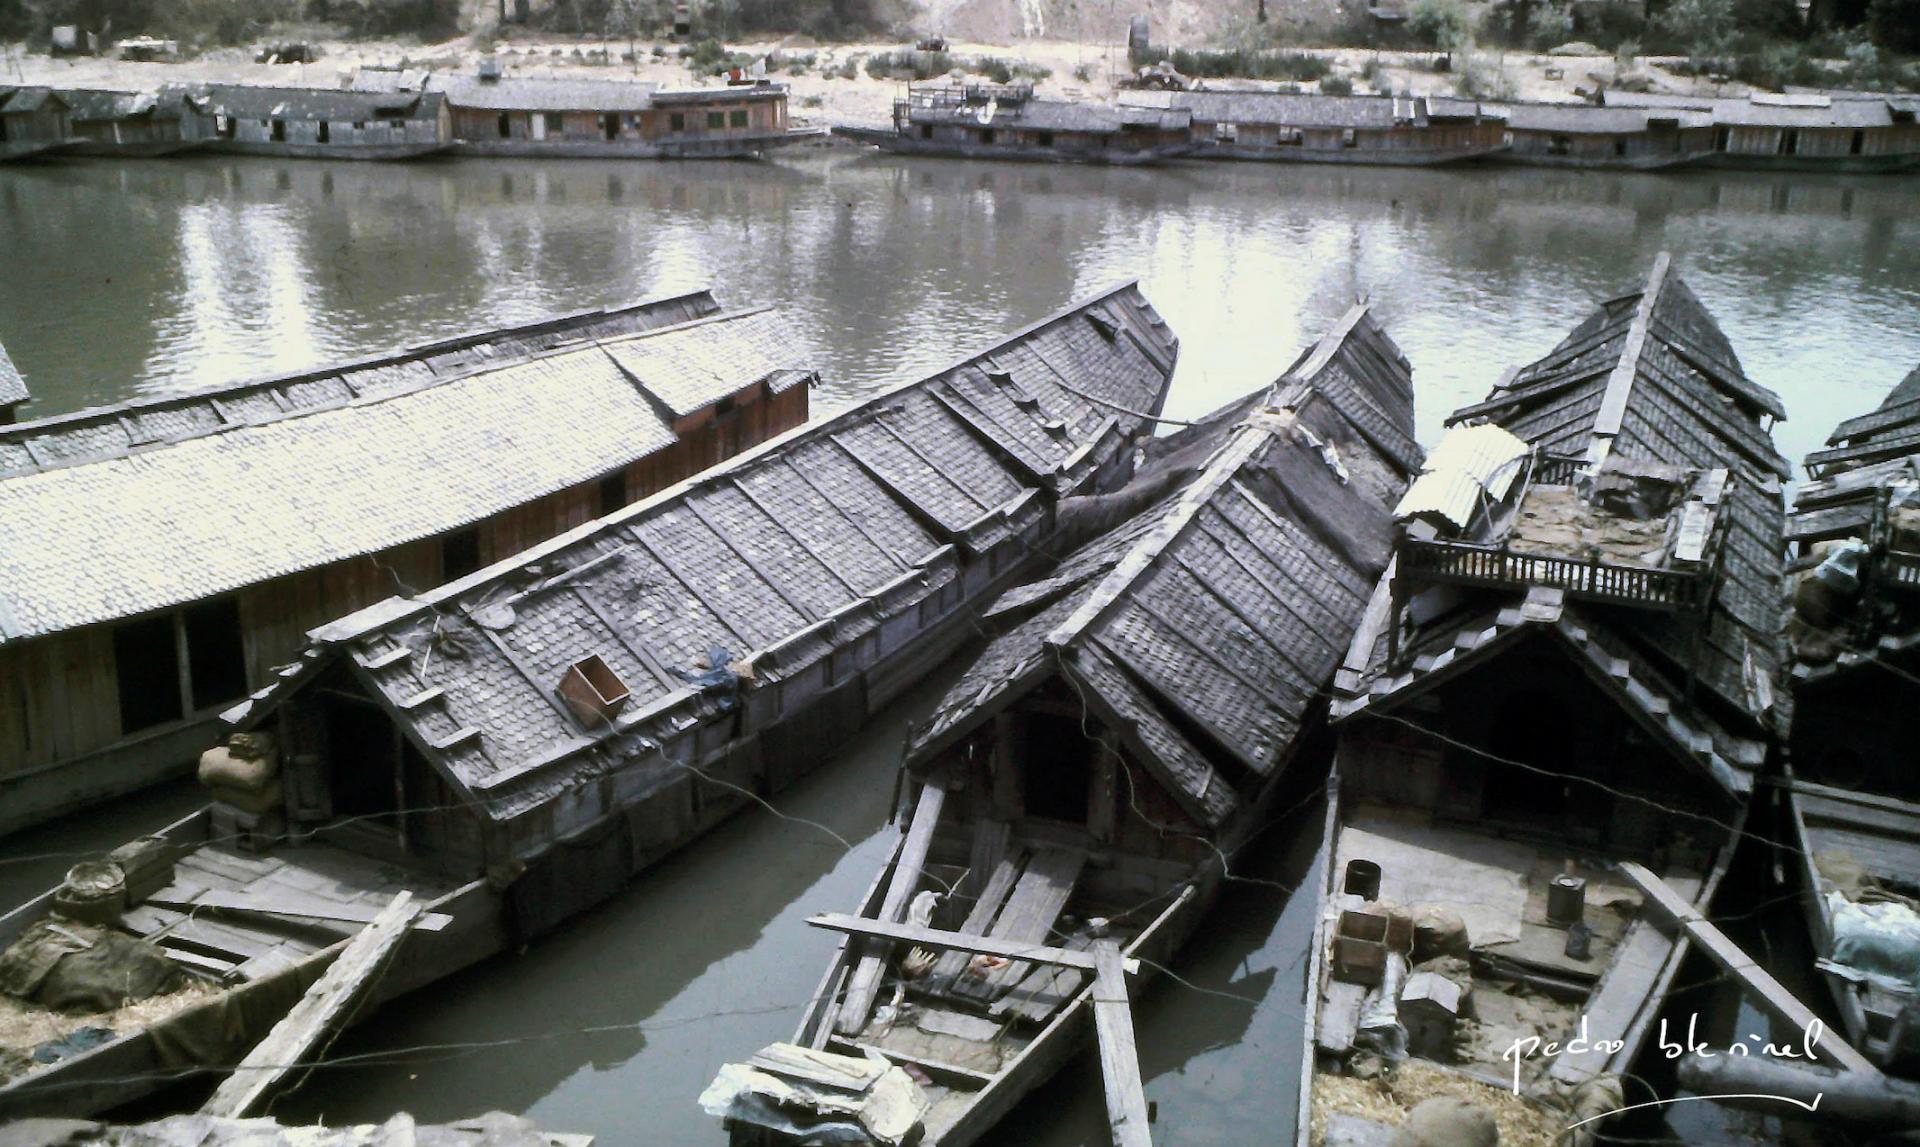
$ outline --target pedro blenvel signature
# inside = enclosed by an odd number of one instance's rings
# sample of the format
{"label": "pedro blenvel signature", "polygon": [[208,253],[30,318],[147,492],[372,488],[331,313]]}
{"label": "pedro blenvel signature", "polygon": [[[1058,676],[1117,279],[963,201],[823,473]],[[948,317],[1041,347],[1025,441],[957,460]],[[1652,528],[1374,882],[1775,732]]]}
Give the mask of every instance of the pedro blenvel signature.
{"label": "pedro blenvel signature", "polygon": [[[1717,1049],[1697,1038],[1698,1013],[1687,1017],[1685,1042],[1672,1037],[1667,1018],[1660,1021],[1656,1046],[1669,1061],[1688,1056],[1703,1058],[1759,1055],[1772,1058],[1817,1062],[1815,1048],[1826,1028],[1818,1018],[1809,1021],[1797,1046],[1792,1040],[1777,1044],[1755,1034]],[[1513,1094],[1520,1095],[1522,1061],[1531,1057],[1551,1058],[1595,1052],[1611,1055],[1625,1049],[1624,1040],[1591,1040],[1588,1035],[1588,1017],[1581,1016],[1578,1034],[1562,1043],[1527,1035],[1513,1041],[1500,1057],[1513,1063]],[[1632,1110],[1702,1099],[1747,1098],[1770,1099],[1792,1104],[1810,1112],[1816,1111],[1825,1093],[1816,1093],[1810,1101],[1786,1095],[1686,1096],[1636,1104],[1591,1116],[1569,1125],[1569,1129]]]}

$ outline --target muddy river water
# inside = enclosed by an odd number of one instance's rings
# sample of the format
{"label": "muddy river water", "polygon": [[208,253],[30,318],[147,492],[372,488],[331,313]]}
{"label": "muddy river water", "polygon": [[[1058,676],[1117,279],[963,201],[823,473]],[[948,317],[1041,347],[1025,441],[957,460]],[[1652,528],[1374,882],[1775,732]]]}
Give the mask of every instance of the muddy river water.
{"label": "muddy river water", "polygon": [[[455,332],[709,283],[727,304],[778,304],[791,320],[795,361],[825,375],[814,409],[831,410],[905,374],[930,370],[1087,292],[1135,276],[1184,342],[1169,413],[1195,415],[1272,378],[1358,296],[1366,296],[1415,367],[1422,438],[1431,443],[1447,410],[1482,396],[1506,367],[1541,355],[1600,299],[1629,291],[1663,248],[1721,322],[1753,379],[1782,393],[1791,417],[1775,430],[1781,449],[1798,459],[1920,361],[1920,183],[1898,180],[1501,171],[1420,172],[1231,166],[1124,172],[898,161],[828,150],[756,164],[447,161],[395,166],[199,159],[125,164],[74,162],[0,169],[0,335],[46,414],[360,355]],[[849,908],[886,851],[888,799],[912,696],[834,763],[776,802],[794,821],[750,811],[648,873],[619,899],[527,951],[495,959],[397,1005],[335,1046],[357,1063],[320,1072],[276,1111],[330,1122],[378,1120],[400,1107],[436,1120],[501,1107],[612,1144],[717,1144],[723,1137],[692,1101],[717,1064],[790,1032],[835,941],[803,924],[809,912]],[[1140,1045],[1162,1145],[1284,1143],[1291,1125],[1309,905],[1282,888],[1314,877],[1319,814],[1310,809],[1267,832],[1202,936],[1139,1008]],[[69,852],[109,845],[193,806],[194,793],[178,785],[149,798],[0,842],[0,898],[15,904],[57,878]],[[1099,1141],[1104,1129],[1096,1066],[1085,1060],[1014,1112],[998,1142],[1049,1147]]]}

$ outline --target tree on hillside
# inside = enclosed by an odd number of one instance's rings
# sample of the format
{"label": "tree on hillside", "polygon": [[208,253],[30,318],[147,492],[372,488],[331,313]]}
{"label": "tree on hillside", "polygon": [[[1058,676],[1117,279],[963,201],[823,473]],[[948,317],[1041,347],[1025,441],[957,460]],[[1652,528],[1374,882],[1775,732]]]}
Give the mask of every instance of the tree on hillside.
{"label": "tree on hillside", "polygon": [[1410,13],[1408,19],[1408,32],[1418,40],[1443,52],[1450,67],[1453,52],[1471,43],[1471,21],[1463,4],[1458,0],[1419,0]]}
{"label": "tree on hillside", "polygon": [[1736,28],[1732,0],[1673,0],[1658,19],[1660,26],[1686,46],[1689,54],[1696,67],[1706,61],[1720,59],[1730,50]]}

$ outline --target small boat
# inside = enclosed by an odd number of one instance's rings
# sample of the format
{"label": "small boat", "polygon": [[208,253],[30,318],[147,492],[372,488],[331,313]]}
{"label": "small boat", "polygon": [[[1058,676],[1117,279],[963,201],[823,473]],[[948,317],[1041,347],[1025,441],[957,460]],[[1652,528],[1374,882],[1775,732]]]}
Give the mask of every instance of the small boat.
{"label": "small boat", "polygon": [[1271,388],[1165,440],[1129,488],[1074,510],[1097,533],[1039,579],[1003,595],[989,613],[999,631],[912,738],[903,767],[917,795],[892,856],[853,913],[816,916],[809,922],[846,935],[793,1039],[723,1068],[700,1102],[726,1123],[736,1146],[830,1141],[956,1147],[974,1143],[1090,1039],[1098,1039],[1115,1142],[1132,1145],[1150,1140],[1127,998],[1196,931],[1225,879],[1225,862],[1264,825],[1280,792],[1319,784],[1314,751],[1327,685],[1388,553],[1388,509],[1416,465],[1410,372],[1403,356],[1360,306]]}
{"label": "small boat", "polygon": [[1914,370],[1871,413],[1841,422],[1826,447],[1806,459],[1811,479],[1798,489],[1788,537],[1797,547],[1792,615],[1787,626],[1794,653],[1795,724],[1786,804],[1796,879],[1822,974],[1834,994],[1847,1038],[1886,1071],[1920,1075],[1920,1002],[1910,956],[1920,943],[1920,787],[1910,766],[1913,745],[1920,736],[1920,436],[1920,369]]}
{"label": "small boat", "polygon": [[1186,154],[1195,147],[1188,135],[1192,117],[1186,111],[1084,103],[1034,98],[1031,85],[1021,84],[911,85],[907,99],[895,101],[891,126],[884,129],[836,124],[832,133],[897,154],[1134,166],[1157,164]]}
{"label": "small boat", "polygon": [[1788,471],[1765,430],[1779,399],[1745,378],[1731,346],[1663,254],[1640,292],[1607,301],[1544,358],[1507,376],[1488,399],[1457,412],[1397,511],[1394,558],[1334,685],[1337,790],[1309,989],[1299,1141],[1379,1142],[1423,1094],[1466,1096],[1510,1147],[1558,1145],[1571,1120],[1593,1122],[1643,1097],[1622,1092],[1690,945],[1688,929],[1710,905],[1744,828],[1755,779],[1787,725],[1775,609],[1782,575],[1782,482]]}
{"label": "small boat", "polygon": [[180,95],[188,107],[184,133],[213,153],[294,158],[388,161],[415,159],[447,151],[455,147],[449,111],[442,93],[413,91],[373,92],[311,88],[214,84],[192,87]]}
{"label": "small boat", "polygon": [[[1179,344],[1131,283],[1088,298],[932,375],[904,382],[834,416],[797,427],[661,492],[428,592],[384,600],[312,631],[305,651],[221,720],[233,732],[199,761],[213,804],[163,835],[71,875],[67,885],[0,919],[0,944],[23,944],[0,958],[0,987],[49,1023],[92,1027],[89,1045],[12,1049],[51,1062],[21,1063],[0,1087],[0,1118],[98,1112],[252,1047],[401,892],[423,907],[384,977],[365,990],[371,1003],[548,932],[622,889],[638,871],[827,760],[831,749],[970,638],[987,599],[1020,579],[1055,542],[1059,502],[1106,493],[1130,476],[1135,443],[1164,401]],[[113,990],[70,1002],[100,1016],[64,1021],[43,994],[49,968],[76,950],[113,952],[142,967],[158,994],[122,1009]],[[733,349],[720,338],[667,353],[627,347],[616,385],[647,377],[695,389]]]}

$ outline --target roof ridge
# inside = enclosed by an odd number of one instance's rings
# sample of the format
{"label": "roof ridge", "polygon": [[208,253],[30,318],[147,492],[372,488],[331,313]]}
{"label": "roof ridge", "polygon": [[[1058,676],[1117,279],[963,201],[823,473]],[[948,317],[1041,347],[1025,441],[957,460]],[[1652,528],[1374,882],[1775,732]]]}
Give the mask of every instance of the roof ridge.
{"label": "roof ridge", "polygon": [[1209,460],[1201,477],[1183,490],[1174,509],[1147,535],[1135,542],[1070,616],[1043,639],[1043,645],[1064,650],[1154,564],[1169,545],[1179,537],[1201,509],[1251,456],[1253,450],[1270,436],[1272,419],[1259,420],[1262,409],[1233,430],[1230,437]]}
{"label": "roof ridge", "polygon": [[1587,463],[1596,470],[1604,463],[1621,428],[1639,370],[1640,358],[1650,334],[1653,315],[1660,293],[1666,286],[1671,262],[1669,253],[1662,251],[1657,255],[1627,331],[1620,356],[1611,371],[1593,429],[1587,453]]}

